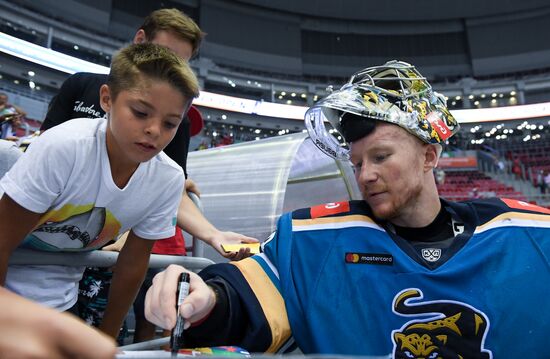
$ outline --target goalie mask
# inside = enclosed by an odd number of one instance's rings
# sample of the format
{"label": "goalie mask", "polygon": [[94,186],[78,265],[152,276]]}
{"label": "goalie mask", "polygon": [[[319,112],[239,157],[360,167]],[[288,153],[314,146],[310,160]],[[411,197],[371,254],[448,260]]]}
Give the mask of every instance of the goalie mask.
{"label": "goalie mask", "polygon": [[[373,120],[391,123],[401,127],[428,144],[441,144],[458,131],[459,125],[447,108],[445,98],[432,90],[431,84],[410,64],[399,61],[390,61],[383,65],[364,69],[354,74],[344,86],[318,102],[306,112],[305,123],[309,134],[316,146],[329,156],[339,159],[349,159],[349,144],[365,136],[374,126]],[[346,143],[342,144],[325,128],[325,121],[330,122],[333,128],[341,134]]]}

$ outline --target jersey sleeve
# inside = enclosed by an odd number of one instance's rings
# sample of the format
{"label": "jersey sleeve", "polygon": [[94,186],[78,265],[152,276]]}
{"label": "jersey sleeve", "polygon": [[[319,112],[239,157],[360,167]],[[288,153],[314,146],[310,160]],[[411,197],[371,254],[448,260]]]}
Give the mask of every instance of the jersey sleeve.
{"label": "jersey sleeve", "polygon": [[28,210],[37,213],[43,213],[47,211],[64,189],[74,165],[77,151],[66,138],[60,140],[57,132],[45,133],[34,141],[28,149],[1,180],[0,185],[6,194],[18,204]]}
{"label": "jersey sleeve", "polygon": [[41,132],[47,130],[57,125],[65,122],[71,119],[71,115],[75,101],[80,93],[80,77],[78,73],[72,75],[64,81],[57,95],[52,98],[48,107],[48,111],[44,120],[40,128]]}
{"label": "jersey sleeve", "polygon": [[[278,229],[274,236],[266,242],[267,251],[240,261],[213,265],[200,272],[201,277],[210,285],[214,287],[218,297],[221,290],[223,298],[205,322],[196,328],[192,328],[187,337],[193,338],[193,345],[236,345],[252,352],[261,352],[274,353],[284,351],[293,343],[292,335],[286,309],[277,267],[277,257],[273,251],[279,249],[278,242],[285,231]],[[212,335],[214,327],[216,335]],[[226,307],[225,311],[219,308]]]}
{"label": "jersey sleeve", "polygon": [[133,232],[138,236],[142,238],[155,240],[162,239],[174,236],[178,208],[181,200],[182,190],[184,187],[184,177],[182,171],[178,169],[177,174],[172,177],[170,181],[165,181],[161,183],[155,180],[152,186],[156,186],[159,194],[158,199],[155,203],[157,205],[149,211],[144,219],[137,225],[132,228]]}

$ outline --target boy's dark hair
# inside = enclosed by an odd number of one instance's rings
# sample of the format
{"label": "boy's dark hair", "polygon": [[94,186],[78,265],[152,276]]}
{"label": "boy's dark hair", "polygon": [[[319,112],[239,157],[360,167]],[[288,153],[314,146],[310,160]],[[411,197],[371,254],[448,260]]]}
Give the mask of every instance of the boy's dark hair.
{"label": "boy's dark hair", "polygon": [[178,37],[191,43],[193,51],[192,55],[196,57],[204,34],[196,23],[188,15],[175,8],[170,9],[161,9],[154,11],[146,17],[140,29],[144,30],[147,41],[151,42],[155,37],[158,31],[167,31],[172,33]]}

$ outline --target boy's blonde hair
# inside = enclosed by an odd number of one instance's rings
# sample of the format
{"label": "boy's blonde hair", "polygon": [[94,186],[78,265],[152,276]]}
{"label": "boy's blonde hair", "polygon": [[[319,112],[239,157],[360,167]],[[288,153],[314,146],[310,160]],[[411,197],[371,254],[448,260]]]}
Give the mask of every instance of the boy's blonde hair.
{"label": "boy's blonde hair", "polygon": [[151,42],[155,37],[158,31],[169,31],[178,37],[191,43],[192,47],[192,55],[195,56],[198,52],[204,34],[196,23],[188,16],[176,8],[170,9],[161,9],[154,11],[146,17],[140,29],[144,30],[147,41]]}
{"label": "boy's blonde hair", "polygon": [[162,46],[150,43],[145,43],[141,44],[133,44],[126,47],[117,52],[113,58],[109,75],[107,81],[113,101],[121,91],[135,89],[145,85],[144,81],[148,79],[164,81],[176,88],[185,98],[190,99],[198,97],[199,93],[199,86],[197,78],[185,60],[182,59],[170,50]]}

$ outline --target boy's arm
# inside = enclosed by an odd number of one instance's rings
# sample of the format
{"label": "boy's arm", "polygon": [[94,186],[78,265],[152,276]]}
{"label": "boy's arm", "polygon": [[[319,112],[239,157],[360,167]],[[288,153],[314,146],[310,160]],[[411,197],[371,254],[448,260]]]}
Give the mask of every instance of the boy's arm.
{"label": "boy's arm", "polygon": [[154,241],[145,239],[139,237],[131,230],[126,242],[119,255],[114,272],[112,283],[110,289],[108,302],[103,320],[99,328],[106,333],[114,338],[118,336],[119,330],[142,282],[148,267],[149,257]]}
{"label": "boy's arm", "polygon": [[54,310],[32,302],[16,295],[4,288],[0,288],[0,313],[0,356],[16,358],[76,358],[99,359],[114,358],[116,353],[115,343],[112,339],[69,314],[61,313]]}
{"label": "boy's arm", "polygon": [[14,201],[5,193],[0,200],[0,285],[4,285],[5,282],[9,258],[12,252],[29,232],[34,228],[39,221],[41,214],[30,211],[21,206]]}
{"label": "boy's arm", "polygon": [[249,248],[242,248],[237,252],[233,252],[227,253],[221,248],[221,244],[228,244],[251,243],[258,242],[257,239],[233,232],[227,231],[221,231],[208,221],[196,206],[188,195],[184,190],[177,213],[177,225],[187,232],[211,245],[215,250],[223,256],[233,260],[238,260],[251,256]]}

